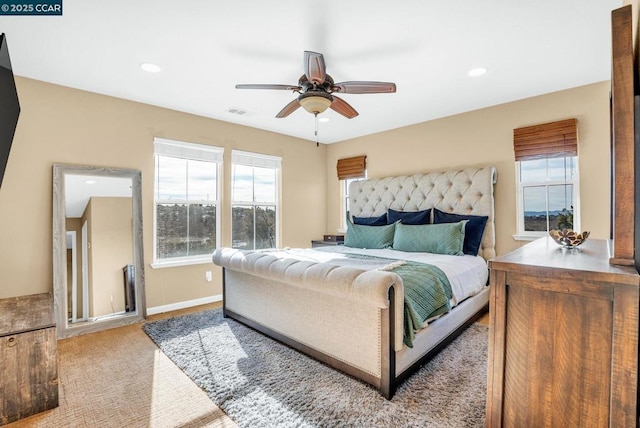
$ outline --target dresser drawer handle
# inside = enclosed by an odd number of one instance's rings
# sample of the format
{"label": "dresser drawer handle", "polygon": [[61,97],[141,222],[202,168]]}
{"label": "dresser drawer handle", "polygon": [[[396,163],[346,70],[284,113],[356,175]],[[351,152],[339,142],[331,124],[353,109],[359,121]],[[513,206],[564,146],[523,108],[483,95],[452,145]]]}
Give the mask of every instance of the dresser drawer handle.
{"label": "dresser drawer handle", "polygon": [[7,344],[8,347],[14,347],[17,343],[16,338],[14,337],[12,337],[8,339]]}

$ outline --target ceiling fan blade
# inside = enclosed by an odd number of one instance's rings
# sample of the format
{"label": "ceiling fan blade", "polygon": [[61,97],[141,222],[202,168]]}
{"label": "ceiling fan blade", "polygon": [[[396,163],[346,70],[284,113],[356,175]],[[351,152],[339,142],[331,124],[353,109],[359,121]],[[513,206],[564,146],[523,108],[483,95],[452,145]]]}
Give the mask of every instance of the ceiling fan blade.
{"label": "ceiling fan blade", "polygon": [[304,51],[304,71],[307,78],[309,82],[314,83],[320,85],[325,82],[326,78],[326,67],[323,55],[319,53],[308,51]]}
{"label": "ceiling fan blade", "polygon": [[392,93],[396,92],[396,87],[395,83],[389,82],[359,81],[349,81],[338,83],[332,86],[332,90],[335,92],[356,94],[379,93]]}
{"label": "ceiling fan blade", "polygon": [[234,87],[237,89],[259,89],[282,90],[288,90],[297,91],[301,90],[301,87],[296,85],[272,84],[238,84]]}
{"label": "ceiling fan blade", "polygon": [[330,108],[340,114],[350,119],[356,117],[359,113],[351,106],[345,101],[338,97],[333,94],[333,101]]}
{"label": "ceiling fan blade", "polygon": [[286,117],[292,113],[300,107],[300,103],[299,103],[298,99],[294,99],[294,100],[285,106],[276,116],[276,118],[282,118]]}

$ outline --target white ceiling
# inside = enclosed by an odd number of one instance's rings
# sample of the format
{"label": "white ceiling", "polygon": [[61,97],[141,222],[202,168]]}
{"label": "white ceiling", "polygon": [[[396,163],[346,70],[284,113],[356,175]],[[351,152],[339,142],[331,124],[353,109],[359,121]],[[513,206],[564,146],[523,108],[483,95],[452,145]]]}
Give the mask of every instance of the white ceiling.
{"label": "white ceiling", "polygon": [[[265,83],[296,84],[303,71],[303,50],[323,52],[329,73],[337,82],[355,80],[393,81],[398,85],[396,94],[341,94],[361,115],[349,120],[330,110],[324,114],[331,122],[319,124],[319,142],[331,143],[484,107],[610,79],[610,11],[622,5],[622,0],[548,0],[526,1],[502,0],[409,0],[399,1],[365,0],[335,1],[286,0],[276,1],[252,0],[219,1],[205,0],[63,0],[63,16],[0,16],[0,32],[6,33],[15,74],[39,80],[196,114],[315,141],[313,116],[300,108],[288,117],[276,120],[275,115],[296,96],[288,91],[236,90],[236,83]],[[163,69],[154,75],[140,70],[140,63],[153,62]],[[467,72],[478,65],[489,69],[483,77],[469,78]],[[227,112],[230,107],[247,111],[242,117]]]}
{"label": "white ceiling", "polygon": [[103,175],[98,176],[65,174],[65,180],[64,184],[65,194],[65,217],[70,218],[81,218],[91,197],[132,197],[132,182],[130,178],[111,177]]}

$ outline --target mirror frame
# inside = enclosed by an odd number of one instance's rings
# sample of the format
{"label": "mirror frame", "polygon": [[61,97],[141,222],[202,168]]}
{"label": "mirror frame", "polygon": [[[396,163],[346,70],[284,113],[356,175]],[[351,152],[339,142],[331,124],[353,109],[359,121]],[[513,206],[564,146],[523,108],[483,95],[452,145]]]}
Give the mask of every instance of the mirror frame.
{"label": "mirror frame", "polygon": [[[138,322],[146,318],[146,310],[143,248],[141,178],[141,171],[132,169],[112,168],[65,164],[53,164],[53,268],[54,312],[57,328],[58,338],[64,338],[130,324]],[[65,197],[65,175],[73,175],[102,176],[128,178],[132,180],[133,249],[135,272],[135,285],[136,311],[130,314],[125,314],[112,318],[94,322],[70,325],[67,320],[68,307],[67,294],[66,218]]]}

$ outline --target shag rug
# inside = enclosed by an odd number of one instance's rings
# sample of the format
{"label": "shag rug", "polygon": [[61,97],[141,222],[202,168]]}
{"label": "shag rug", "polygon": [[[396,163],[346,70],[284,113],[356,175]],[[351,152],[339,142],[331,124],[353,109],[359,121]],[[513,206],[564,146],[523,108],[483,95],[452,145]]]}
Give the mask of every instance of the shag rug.
{"label": "shag rug", "polygon": [[386,400],[372,387],[312,359],[229,318],[223,318],[221,308],[188,315],[146,323],[143,329],[165,354],[199,386],[206,392],[213,402],[241,427],[484,427],[485,416],[488,328],[475,323],[399,387],[392,400]]}

